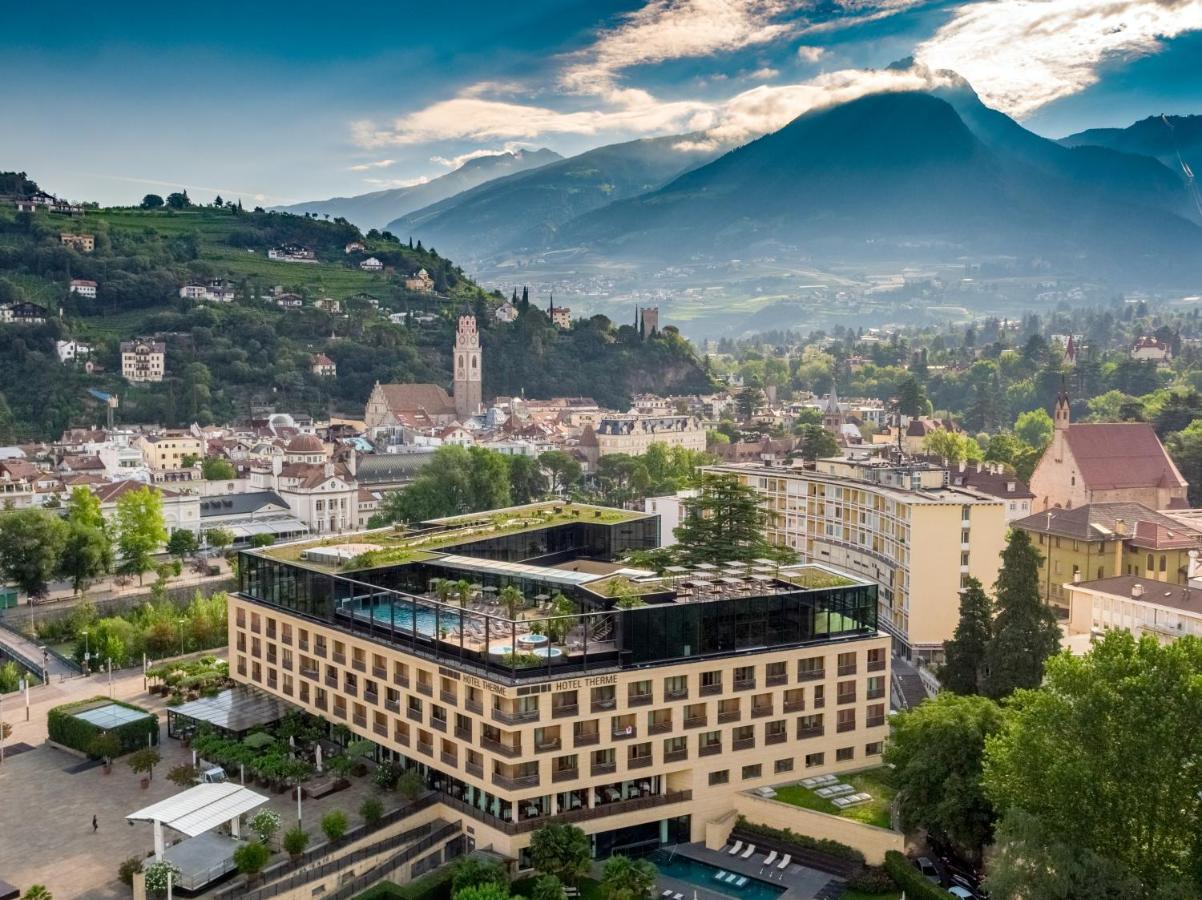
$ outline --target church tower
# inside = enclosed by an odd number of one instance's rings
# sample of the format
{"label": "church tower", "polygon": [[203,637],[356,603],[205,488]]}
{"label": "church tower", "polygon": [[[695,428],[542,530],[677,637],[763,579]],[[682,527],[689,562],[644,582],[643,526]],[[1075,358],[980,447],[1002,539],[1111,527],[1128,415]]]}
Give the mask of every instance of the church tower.
{"label": "church tower", "polygon": [[822,425],[824,429],[833,434],[838,441],[843,442],[843,427],[845,419],[839,403],[836,384],[832,381],[831,389],[823,409]]}
{"label": "church tower", "polygon": [[461,315],[458,320],[458,326],[454,348],[453,396],[457,417],[462,421],[482,411],[482,352],[475,317],[470,315]]}

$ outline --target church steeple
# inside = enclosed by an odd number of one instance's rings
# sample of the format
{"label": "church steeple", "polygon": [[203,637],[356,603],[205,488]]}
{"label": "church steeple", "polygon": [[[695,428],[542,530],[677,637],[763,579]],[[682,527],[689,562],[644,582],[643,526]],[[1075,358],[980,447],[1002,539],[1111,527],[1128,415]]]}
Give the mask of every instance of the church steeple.
{"label": "church steeple", "polygon": [[482,352],[475,317],[471,315],[460,315],[454,348],[453,371],[453,396],[457,417],[462,421],[476,415],[482,411]]}
{"label": "church steeple", "polygon": [[1070,400],[1063,376],[1061,382],[1061,388],[1057,396],[1053,416],[1055,430],[1061,430],[1067,429],[1071,423],[1070,410]]}

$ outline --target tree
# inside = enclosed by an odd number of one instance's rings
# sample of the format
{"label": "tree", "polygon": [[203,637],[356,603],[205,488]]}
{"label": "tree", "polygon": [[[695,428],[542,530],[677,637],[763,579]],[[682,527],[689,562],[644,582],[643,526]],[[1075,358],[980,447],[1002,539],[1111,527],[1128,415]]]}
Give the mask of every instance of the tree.
{"label": "tree", "polygon": [[[1086,851],[1118,865],[1117,873],[1135,879],[1143,888],[1126,894],[1135,897],[1194,897],[1202,895],[1202,873],[1197,865],[1202,815],[1202,772],[1197,763],[1202,730],[1202,641],[1189,635],[1163,646],[1150,634],[1137,640],[1126,630],[1109,631],[1085,656],[1059,655],[1048,661],[1046,677],[1040,690],[1019,690],[1012,696],[1004,729],[988,741],[984,771],[985,792],[1002,813],[1001,832],[1021,837],[1033,831],[1042,844]],[[1035,819],[1034,830],[1021,820],[1019,811]],[[1015,877],[1014,865],[1007,865],[1006,878]],[[1035,891],[1035,881],[1026,881],[1022,888]],[[1003,856],[1022,857],[1023,849]]]}
{"label": "tree", "polygon": [[511,584],[502,588],[498,595],[498,599],[500,603],[505,609],[507,617],[512,620],[516,619],[518,613],[525,604],[525,599],[519,588]]}
{"label": "tree", "polygon": [[161,754],[153,748],[147,747],[134,751],[126,762],[135,774],[146,773],[148,780],[153,778],[153,769],[161,760]]}
{"label": "tree", "polygon": [[1002,558],[1003,562],[994,588],[996,611],[993,633],[986,655],[986,674],[983,687],[986,695],[999,700],[1017,689],[1038,687],[1042,680],[1046,660],[1059,650],[1061,633],[1053,610],[1040,600],[1038,589],[1038,568],[1041,557],[1025,531],[1015,529],[1010,532]]}
{"label": "tree", "polygon": [[169,208],[178,210],[191,206],[191,201],[187,194],[186,190],[179,192],[174,192],[169,194],[166,199],[166,204]]}
{"label": "tree", "polygon": [[0,572],[8,580],[32,597],[43,597],[48,591],[48,583],[55,573],[68,533],[68,526],[54,514],[38,509],[25,509],[0,513]]}
{"label": "tree", "polygon": [[282,847],[289,855],[295,859],[303,854],[307,848],[310,840],[309,834],[299,825],[297,825],[287,831],[282,840]]}
{"label": "tree", "polygon": [[1054,424],[1051,417],[1044,408],[1041,408],[1019,414],[1015,422],[1014,432],[1017,437],[1029,446],[1039,449],[1043,448],[1050,442],[1054,429]]}
{"label": "tree", "polygon": [[1186,428],[1168,437],[1167,444],[1174,461],[1189,484],[1188,494],[1191,505],[1196,506],[1202,503],[1202,417],[1195,420]]}
{"label": "tree", "polygon": [[509,475],[511,502],[515,504],[526,504],[541,498],[546,490],[546,480],[539,462],[533,457],[518,455],[509,458]]}
{"label": "tree", "polygon": [[187,529],[173,529],[167,544],[167,551],[172,555],[178,557],[181,561],[189,555],[196,552],[199,545],[195,533]]}
{"label": "tree", "polygon": [[201,463],[203,476],[205,480],[213,481],[232,480],[236,478],[236,471],[231,461],[218,457],[205,457]]}
{"label": "tree", "polygon": [[264,845],[269,845],[272,838],[278,831],[281,826],[281,815],[268,807],[261,810],[251,817],[248,823],[249,828],[257,835],[260,842]]}
{"label": "tree", "polygon": [[470,886],[453,892],[453,900],[511,900],[511,895],[506,885],[491,883]]}
{"label": "tree", "polygon": [[154,209],[161,208],[164,204],[163,198],[159,195],[151,193],[144,196],[140,204],[141,209]]}
{"label": "tree", "polygon": [[146,891],[166,895],[169,873],[176,884],[181,871],[176,864],[166,859],[146,865],[144,870]]}
{"label": "tree", "polygon": [[809,461],[839,455],[839,445],[835,436],[820,425],[805,424],[799,427],[798,432],[800,439],[798,452],[802,459]]}
{"label": "tree", "polygon": [[579,481],[582,471],[580,463],[573,457],[562,451],[555,450],[542,453],[538,459],[541,466],[550,474],[552,492],[562,496],[575,484]]}
{"label": "tree", "polygon": [[22,900],[53,900],[53,895],[44,885],[38,884],[34,884],[27,889],[22,896]]}
{"label": "tree", "polygon": [[149,487],[144,487],[136,490],[127,491],[118,498],[116,512],[116,526],[118,534],[118,547],[123,558],[122,571],[138,574],[140,585],[144,573],[152,567],[151,556],[169,539],[163,514],[162,498],[158,491]]}
{"label": "tree", "polygon": [[531,900],[566,900],[566,892],[560,880],[552,875],[543,875],[535,880],[531,888],[530,896]]}
{"label": "tree", "polygon": [[452,894],[457,895],[464,889],[490,884],[507,888],[509,883],[508,873],[503,865],[472,856],[466,856],[456,860],[452,868]]}
{"label": "tree", "polygon": [[206,531],[205,535],[208,545],[218,552],[222,551],[232,545],[234,541],[234,536],[232,532],[227,529],[221,528],[214,528]]}
{"label": "tree", "polygon": [[120,754],[123,748],[119,737],[111,732],[105,731],[96,734],[88,744],[87,752],[91,757],[102,760],[106,768],[110,768],[114,758]]}
{"label": "tree", "polygon": [[58,563],[57,574],[71,581],[74,593],[78,594],[93,579],[109,571],[113,562],[112,546],[107,534],[100,528],[69,522],[67,526],[66,537]]}
{"label": "tree", "polygon": [[894,731],[886,749],[885,762],[892,767],[901,822],[907,830],[921,828],[946,840],[977,860],[984,846],[989,843],[996,814],[982,787],[982,772],[987,738],[1002,729],[1003,710],[993,701],[983,697],[969,697],[944,692],[893,718]]}
{"label": "tree", "polygon": [[937,429],[928,434],[924,441],[924,448],[928,454],[948,460],[949,464],[955,464],[968,461],[976,461],[982,458],[981,448],[972,437],[949,429]]}
{"label": "tree", "polygon": [[601,893],[608,900],[645,900],[651,896],[659,873],[653,864],[643,859],[633,860],[623,855],[614,855],[604,864],[602,872]]}
{"label": "tree", "polygon": [[100,501],[97,495],[86,487],[78,486],[73,489],[67,503],[66,510],[66,520],[71,523],[100,529],[104,529],[106,524],[102,513]]}
{"label": "tree", "polygon": [[969,577],[960,593],[960,617],[952,640],[944,642],[945,660],[940,676],[943,686],[957,694],[967,695],[981,693],[986,655],[992,633],[993,605],[978,579]]}
{"label": "tree", "polygon": [[782,559],[793,557],[788,548],[771,545],[763,535],[771,520],[770,513],[761,507],[759,496],[755,489],[742,483],[735,475],[707,474],[702,478],[698,495],[685,501],[685,513],[676,531],[676,550],[679,557],[691,564],[704,563],[718,564],[730,561],[748,561],[763,557]]}
{"label": "tree", "polygon": [[338,841],[346,832],[348,827],[348,820],[346,814],[340,810],[335,810],[326,814],[321,820],[322,831],[330,842]]}
{"label": "tree", "polygon": [[248,543],[251,548],[261,548],[271,546],[275,543],[275,536],[267,533],[260,533],[251,536]]}
{"label": "tree", "polygon": [[266,865],[270,857],[270,851],[264,844],[257,841],[249,841],[235,848],[233,855],[233,860],[239,872],[247,876],[248,882],[253,881]]}
{"label": "tree", "polygon": [[912,417],[918,417],[928,414],[930,405],[922,386],[914,376],[907,376],[898,384],[897,408],[901,415]]}
{"label": "tree", "polygon": [[547,823],[535,830],[531,836],[529,851],[532,866],[540,872],[557,878],[559,882],[571,884],[588,875],[591,865],[591,843],[588,837],[580,828],[569,824]]}

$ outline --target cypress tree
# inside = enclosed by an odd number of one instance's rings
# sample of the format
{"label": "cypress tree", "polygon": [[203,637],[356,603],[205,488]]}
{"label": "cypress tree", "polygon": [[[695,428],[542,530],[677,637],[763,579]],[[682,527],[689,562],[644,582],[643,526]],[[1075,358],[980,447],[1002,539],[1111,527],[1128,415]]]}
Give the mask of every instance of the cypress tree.
{"label": "cypress tree", "polygon": [[994,622],[993,633],[986,655],[987,672],[984,681],[984,693],[995,699],[1007,698],[1015,689],[1040,687],[1047,659],[1058,652],[1061,632],[1054,613],[1038,596],[1038,568],[1041,557],[1026,532],[1015,529],[1009,535],[999,576],[994,587],[997,612]]}
{"label": "cypress tree", "polygon": [[952,640],[944,641],[945,663],[941,673],[941,680],[944,687],[958,695],[980,694],[985,670],[986,655],[992,632],[993,605],[978,579],[968,578],[960,598],[960,617]]}

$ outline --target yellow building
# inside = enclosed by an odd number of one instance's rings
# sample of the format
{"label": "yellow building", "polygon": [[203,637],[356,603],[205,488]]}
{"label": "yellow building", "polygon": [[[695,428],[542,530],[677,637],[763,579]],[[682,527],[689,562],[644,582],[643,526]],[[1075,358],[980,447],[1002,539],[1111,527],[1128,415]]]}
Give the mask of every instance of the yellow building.
{"label": "yellow building", "polygon": [[952,638],[959,616],[959,592],[969,576],[990,587],[996,579],[1007,532],[1005,501],[977,491],[944,486],[948,474],[941,468],[923,463],[834,458],[817,460],[815,468],[748,465],[715,466],[710,470],[732,474],[761,493],[765,507],[773,516],[767,533],[772,542],[795,549],[803,561],[827,564],[879,583],[878,624],[895,638],[895,650],[911,658],[930,659],[940,656],[944,640]]}
{"label": "yellow building", "polygon": [[1043,558],[1040,565],[1040,595],[1043,600],[1056,607],[1062,616],[1068,616],[1069,602],[1065,584],[1075,581],[1090,581],[1125,576],[1180,585],[1187,584],[1191,566],[1190,553],[1202,548],[1202,534],[1175,519],[1136,503],[1095,503],[1073,509],[1054,508],[1016,521],[1014,527],[1026,531]]}
{"label": "yellow building", "polygon": [[586,424],[579,442],[580,449],[592,466],[603,456],[617,453],[640,455],[646,452],[652,444],[658,443],[700,452],[705,452],[707,438],[706,431],[700,419],[695,416],[680,414],[648,415],[635,414],[600,416],[594,424]]}
{"label": "yellow building", "polygon": [[1069,635],[1099,636],[1110,630],[1122,629],[1130,631],[1137,639],[1149,633],[1163,643],[1170,643],[1182,636],[1202,637],[1202,592],[1187,585],[1165,584],[1140,577],[1124,575],[1106,579],[1064,584],[1070,610],[1067,628]]}
{"label": "yellow building", "polygon": [[[740,792],[813,775],[878,766],[888,728],[889,638],[876,630],[876,586],[822,567],[730,568],[724,579],[642,577],[612,561],[622,552],[658,545],[658,517],[601,508],[540,504],[428,523],[410,533],[390,529],[347,536],[344,542],[286,545],[240,555],[240,590],[229,602],[231,676],[375,742],[380,757],[418,766],[450,819],[463,819],[471,844],[520,859],[533,830],[548,819],[577,824],[592,836],[596,856],[670,843],[705,840],[708,824],[732,820]],[[478,584],[466,598],[440,602],[436,586],[442,578]],[[529,600],[511,617],[496,604],[497,589],[514,586]],[[645,602],[636,608],[618,609],[610,593],[616,579]]]}

